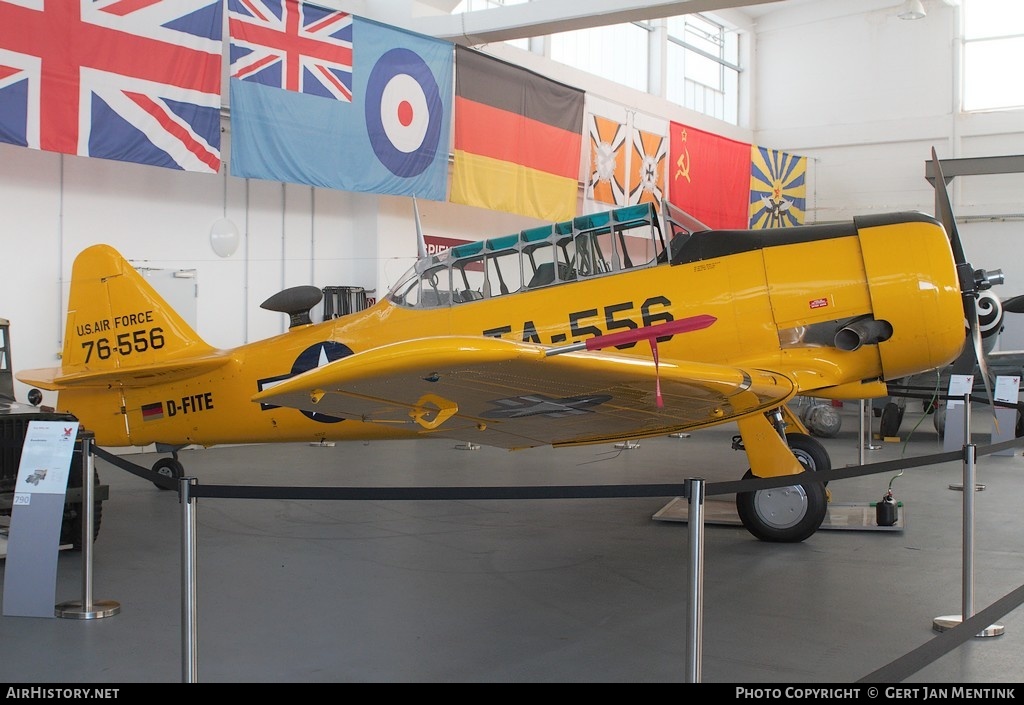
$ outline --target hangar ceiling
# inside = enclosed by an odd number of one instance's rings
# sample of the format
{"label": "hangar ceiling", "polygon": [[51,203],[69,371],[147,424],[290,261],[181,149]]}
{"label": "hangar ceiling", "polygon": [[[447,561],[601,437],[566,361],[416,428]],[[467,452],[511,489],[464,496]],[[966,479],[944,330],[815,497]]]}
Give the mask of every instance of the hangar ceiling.
{"label": "hangar ceiling", "polygon": [[[534,0],[530,2],[454,15],[446,14],[416,18],[416,28],[419,32],[458,43],[474,45],[525,38],[613,24],[729,9],[744,9],[753,14],[755,10],[770,10],[777,7],[797,4],[806,0]],[[452,0],[428,0],[429,4],[447,14],[456,4]]]}

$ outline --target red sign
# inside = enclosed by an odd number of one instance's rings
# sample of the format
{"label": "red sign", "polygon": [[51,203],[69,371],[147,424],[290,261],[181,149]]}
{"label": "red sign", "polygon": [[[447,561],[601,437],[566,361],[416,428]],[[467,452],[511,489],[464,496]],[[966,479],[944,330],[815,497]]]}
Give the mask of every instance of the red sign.
{"label": "red sign", "polygon": [[425,235],[424,238],[428,255],[437,255],[453,247],[471,242],[467,240]]}

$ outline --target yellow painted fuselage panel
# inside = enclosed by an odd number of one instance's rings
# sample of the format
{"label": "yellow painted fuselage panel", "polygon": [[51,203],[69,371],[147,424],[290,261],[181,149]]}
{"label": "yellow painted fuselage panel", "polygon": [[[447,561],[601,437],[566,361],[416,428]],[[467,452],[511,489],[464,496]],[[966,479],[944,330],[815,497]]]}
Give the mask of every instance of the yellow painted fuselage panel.
{"label": "yellow painted fuselage panel", "polygon": [[[950,362],[964,343],[959,292],[944,231],[933,220],[916,222],[865,227],[856,235],[801,242],[628,271],[444,307],[412,310],[383,299],[369,309],[319,324],[301,325],[279,336],[223,352],[195,346],[208,360],[192,377],[170,372],[147,377],[145,368],[120,376],[133,360],[112,367],[94,384],[70,383],[77,370],[64,368],[64,379],[48,370],[24,377],[59,391],[58,408],[74,413],[103,445],[194,444],[418,437],[423,427],[405,424],[368,423],[252,402],[252,396],[296,375],[351,355],[402,341],[450,336],[488,336],[555,347],[598,336],[695,316],[714,316],[714,323],[703,329],[673,336],[658,343],[659,359],[772,372],[797,385],[795,393],[828,395],[829,390],[855,390],[862,380],[890,379]],[[830,321],[871,315],[891,321],[894,333],[888,340],[849,351],[802,338],[803,332]],[[82,316],[111,321],[130,311],[142,317],[123,331],[136,349],[153,347],[154,331],[179,325],[179,319],[154,299],[110,296],[110,310]],[[97,344],[96,331],[76,329],[69,319],[67,349]],[[642,340],[607,352],[651,361],[651,347]],[[103,297],[102,284],[90,287],[90,296]],[[181,356],[188,357],[188,344],[180,344]],[[907,260],[920,263],[908,272]]]}

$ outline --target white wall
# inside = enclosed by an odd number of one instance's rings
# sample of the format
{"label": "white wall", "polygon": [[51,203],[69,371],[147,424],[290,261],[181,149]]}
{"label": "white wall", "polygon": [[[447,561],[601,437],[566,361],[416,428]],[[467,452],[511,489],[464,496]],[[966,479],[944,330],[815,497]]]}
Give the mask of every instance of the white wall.
{"label": "white wall", "polygon": [[[866,0],[854,4],[840,0],[826,0],[767,15],[757,24],[757,78],[754,128],[757,143],[808,156],[814,179],[809,218],[821,222],[848,218],[859,213],[912,210],[934,213],[934,190],[924,175],[933,145],[940,159],[1016,155],[1024,155],[1024,115],[1020,110],[960,115],[959,58],[961,47],[958,9],[941,0],[924,0],[927,17],[912,21],[900,20],[895,14],[900,4],[891,0]],[[1024,174],[958,177],[951,182],[950,193],[967,257],[976,268],[1003,269],[1007,282],[995,290],[1004,299],[1024,292]],[[1000,349],[1024,349],[1024,316],[1009,314]],[[1007,67],[1006,80],[1017,80],[1015,67]]]}
{"label": "white wall", "polygon": [[[74,256],[88,244],[108,242],[138,266],[196,269],[198,283],[197,330],[213,346],[230,347],[284,331],[286,316],[258,308],[261,302],[284,287],[302,284],[363,286],[380,298],[414,260],[416,241],[411,199],[333,191],[229,176],[230,130],[225,119],[222,174],[204,175],[0,145],[0,316],[11,319],[14,369],[54,365],[62,340],[68,281]],[[953,108],[958,93],[953,76],[958,42],[954,10],[938,0],[925,0],[929,16],[913,23],[895,19],[896,0],[821,0],[764,17],[749,47],[756,63],[746,75],[755,89],[750,129],[722,124],[652,97],[506,46],[487,46],[488,51],[595,94],[660,117],[810,157],[808,205],[810,220],[846,219],[855,213],[915,209],[932,212],[932,188],[924,178],[924,164],[934,143],[941,157],[1024,154],[1024,120],[1019,112],[957,117]],[[1019,263],[1021,220],[984,221],[993,214],[1021,213],[1022,178],[1017,175],[956,178],[951,189],[957,214],[973,218],[960,228],[975,266],[1004,268],[1008,281],[999,291],[1003,297],[1024,292],[1024,264]],[[538,224],[532,219],[442,202],[419,201],[425,233],[468,240],[501,235]],[[209,226],[225,215],[239,227],[243,239],[235,255],[220,259],[209,246]],[[1003,347],[1024,347],[1024,325],[1010,320]],[[16,385],[21,400],[27,390]]]}

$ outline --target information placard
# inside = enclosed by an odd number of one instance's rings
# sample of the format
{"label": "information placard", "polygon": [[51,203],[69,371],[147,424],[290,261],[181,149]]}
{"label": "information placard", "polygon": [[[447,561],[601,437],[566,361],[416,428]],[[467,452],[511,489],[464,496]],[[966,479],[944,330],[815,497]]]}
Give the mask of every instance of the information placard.
{"label": "information placard", "polygon": [[15,490],[9,531],[4,579],[3,615],[10,616],[54,617],[57,566],[60,536],[69,472],[81,472],[81,468],[70,468],[79,429],[78,421],[30,421],[24,440]]}
{"label": "information placard", "polygon": [[950,398],[947,400],[943,431],[943,451],[952,451],[962,448],[969,440],[965,438],[964,432],[965,410],[964,396],[972,392],[974,379],[974,375],[966,375],[952,374],[950,378],[948,393]]}
{"label": "information placard", "polygon": [[[991,440],[993,444],[1014,439],[1016,431],[1017,409],[1009,407],[1002,407],[997,405],[995,411],[996,422],[993,426]],[[1020,376],[997,376],[993,397],[996,402],[1003,402],[1013,404],[1018,402],[1020,383]],[[1014,456],[1017,450],[1013,447],[993,453],[999,456]]]}

